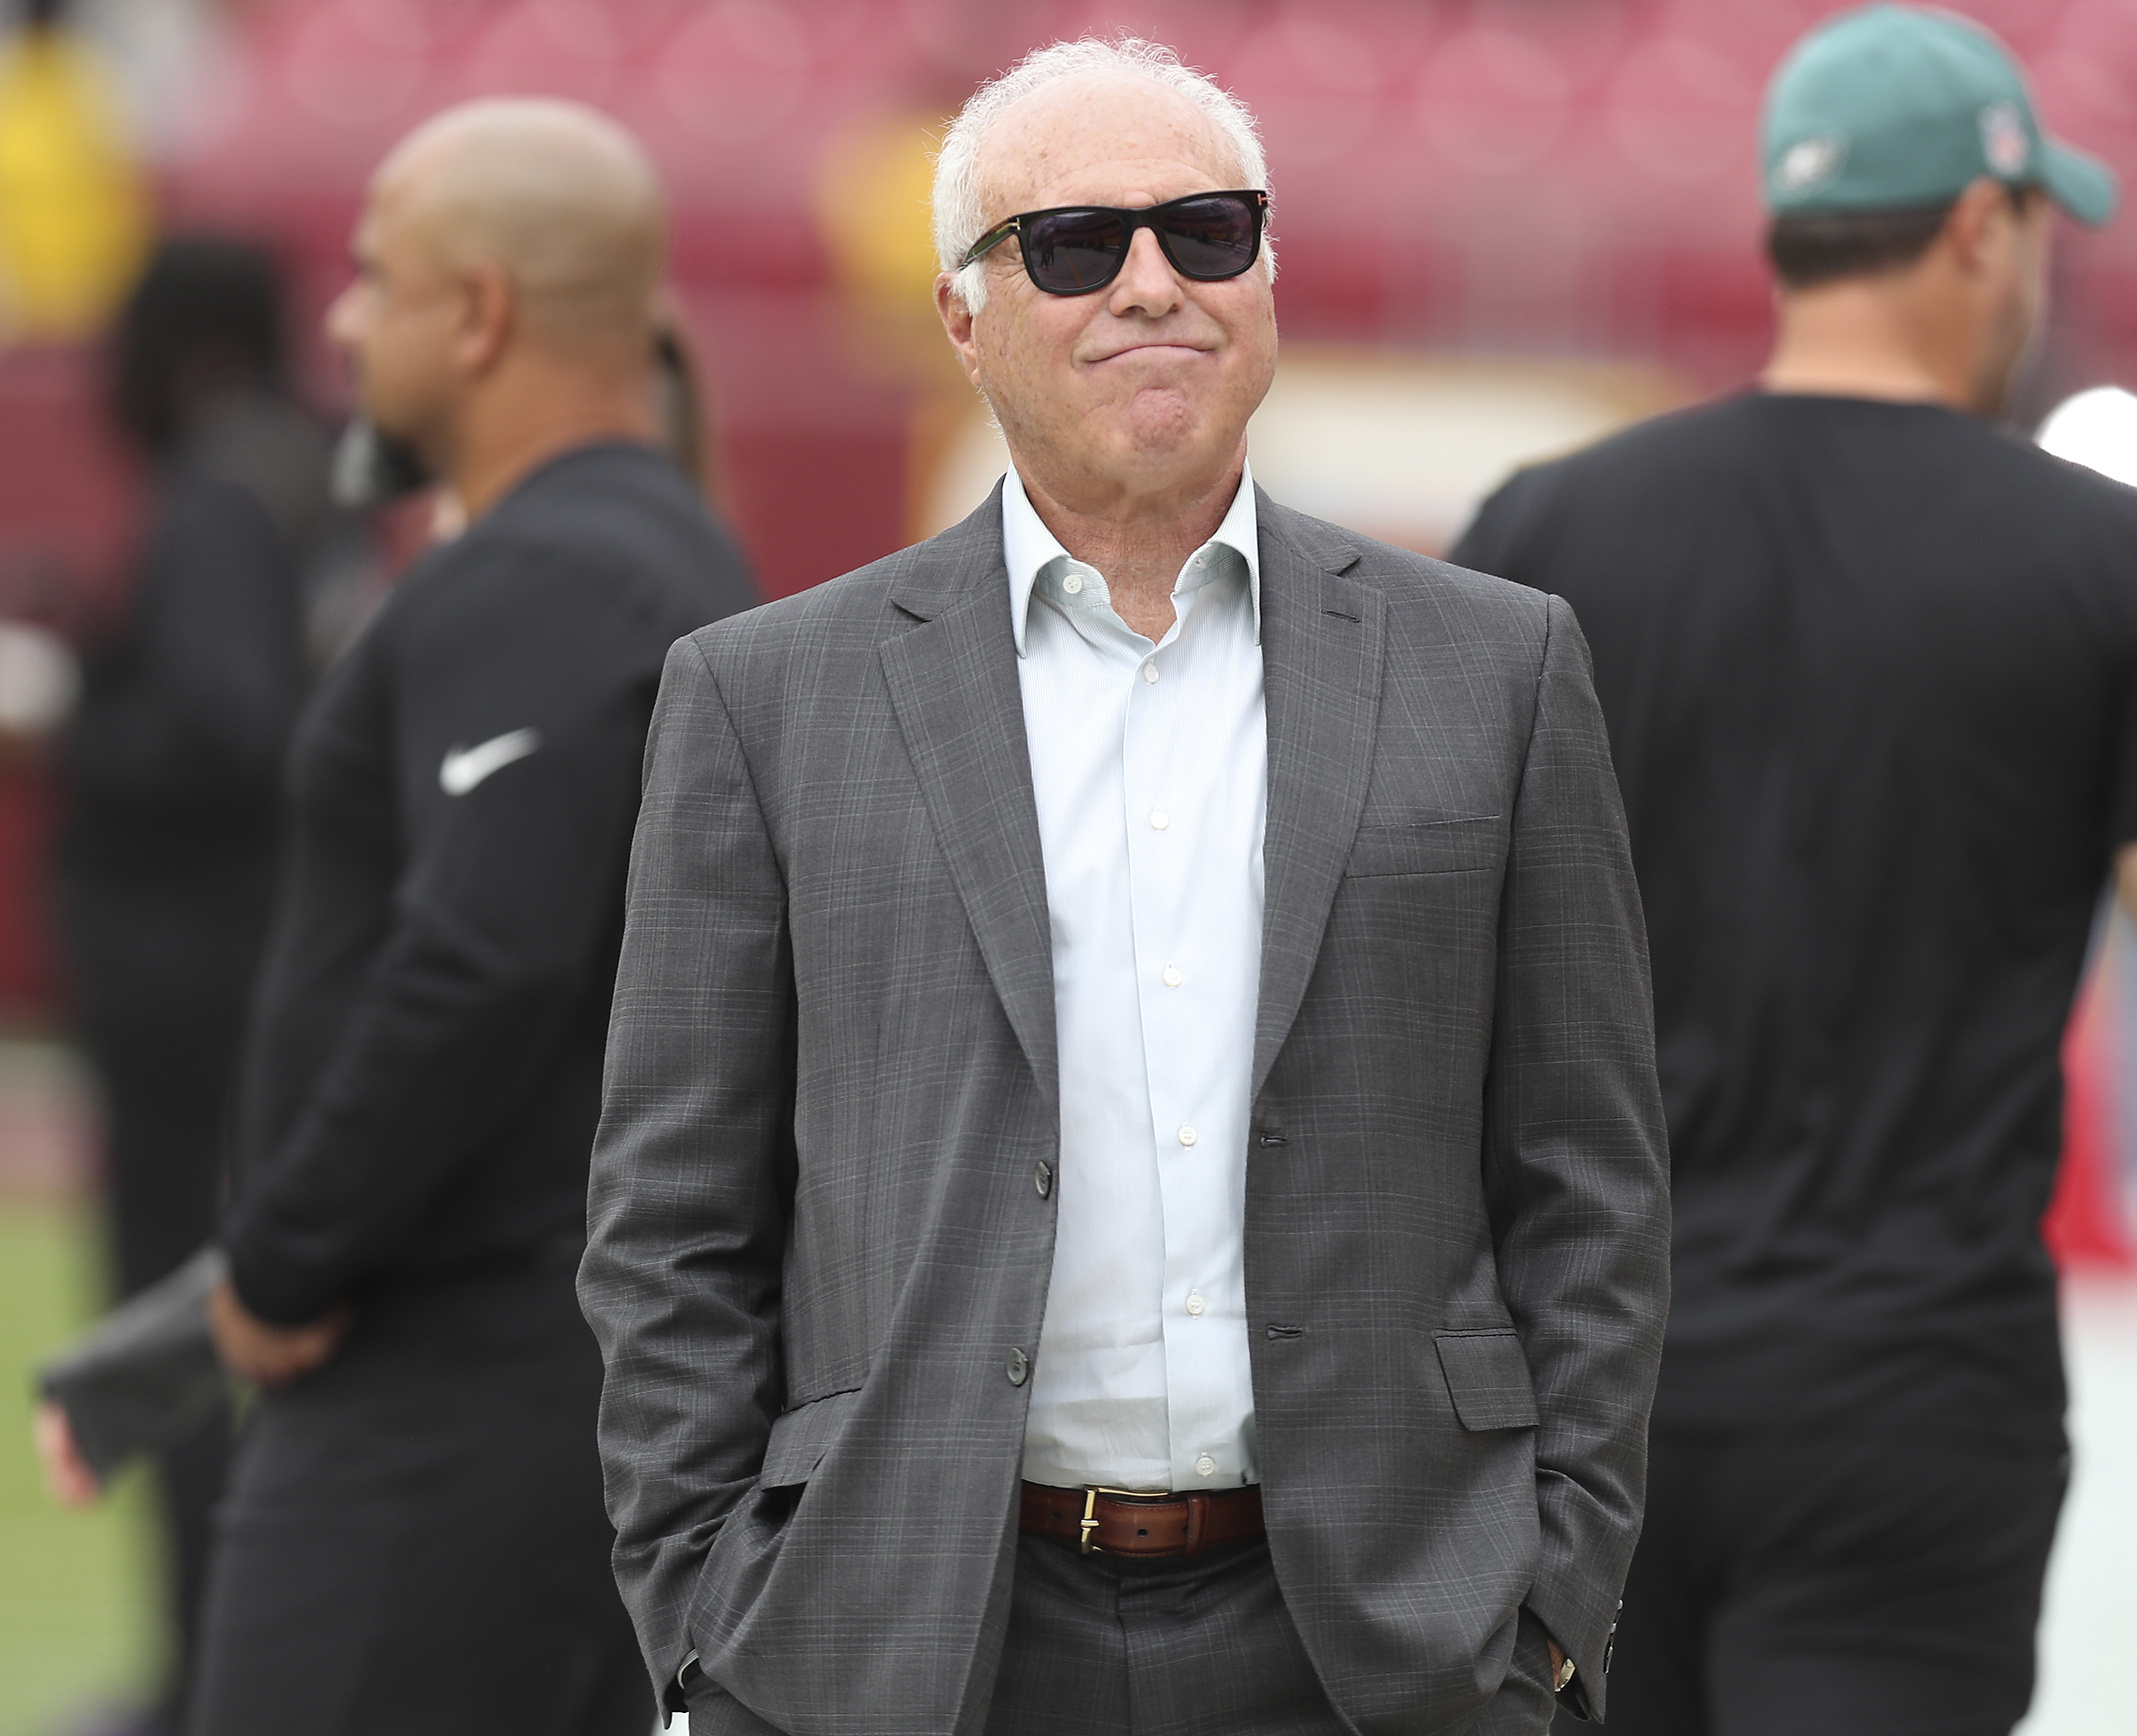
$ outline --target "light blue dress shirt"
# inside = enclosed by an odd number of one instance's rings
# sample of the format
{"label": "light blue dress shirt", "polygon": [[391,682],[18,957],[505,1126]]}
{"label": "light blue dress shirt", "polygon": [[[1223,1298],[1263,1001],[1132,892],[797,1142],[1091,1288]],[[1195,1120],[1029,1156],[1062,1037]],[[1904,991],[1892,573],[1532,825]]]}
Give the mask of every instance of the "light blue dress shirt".
{"label": "light blue dress shirt", "polygon": [[1235,1487],[1259,1480],[1243,1282],[1242,1240],[1252,1054],[1259,983],[1267,760],[1255,507],[1248,473],[1216,533],[1183,566],[1173,593],[1177,621],[1155,645],[1114,611],[1104,576],[1068,555],[1039,518],[1012,469],[1003,483],[1003,539],[1051,921],[1061,1107],[1056,1241],[1048,1303],[1032,1375],[1023,1475],[1042,1484],[1158,1490]]}

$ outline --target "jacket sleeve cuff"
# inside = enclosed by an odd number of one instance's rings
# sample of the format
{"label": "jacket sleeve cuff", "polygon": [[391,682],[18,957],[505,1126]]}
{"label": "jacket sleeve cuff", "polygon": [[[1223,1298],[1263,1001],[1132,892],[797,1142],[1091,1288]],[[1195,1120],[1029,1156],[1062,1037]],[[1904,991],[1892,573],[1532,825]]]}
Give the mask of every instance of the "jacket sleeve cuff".
{"label": "jacket sleeve cuff", "polygon": [[1607,1679],[1622,1589],[1637,1529],[1613,1522],[1585,1491],[1557,1476],[1539,1479],[1545,1541],[1542,1566],[1524,1602],[1575,1667],[1575,1675],[1558,1701],[1577,1716],[1600,1722],[1605,1717]]}
{"label": "jacket sleeve cuff", "polygon": [[1589,1666],[1575,1657],[1575,1671],[1566,1686],[1556,1693],[1557,1705],[1574,1717],[1584,1722],[1601,1722],[1604,1715],[1605,1691],[1614,1642],[1614,1619],[1591,1675]]}
{"label": "jacket sleeve cuff", "polygon": [[1601,1627],[1589,1622],[1563,1627],[1549,1614],[1533,1592],[1527,1604],[1573,1666],[1575,1672],[1564,1689],[1556,1693],[1559,1706],[1583,1721],[1601,1722],[1605,1715],[1607,1677],[1614,1643],[1616,1619],[1614,1610]]}

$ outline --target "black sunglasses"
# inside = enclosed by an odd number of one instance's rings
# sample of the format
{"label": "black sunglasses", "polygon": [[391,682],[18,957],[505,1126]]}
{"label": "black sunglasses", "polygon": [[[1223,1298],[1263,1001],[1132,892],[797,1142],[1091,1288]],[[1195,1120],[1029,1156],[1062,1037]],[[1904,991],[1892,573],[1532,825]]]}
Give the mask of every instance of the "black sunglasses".
{"label": "black sunglasses", "polygon": [[1056,296],[1080,296],[1104,288],[1118,275],[1138,229],[1150,228],[1170,264],[1184,277],[1199,281],[1222,281],[1245,273],[1258,257],[1269,200],[1265,191],[1231,191],[1195,194],[1140,209],[1093,207],[1054,207],[1015,215],[979,238],[961,260],[960,268],[972,264],[1014,231],[1029,279],[1041,291]]}

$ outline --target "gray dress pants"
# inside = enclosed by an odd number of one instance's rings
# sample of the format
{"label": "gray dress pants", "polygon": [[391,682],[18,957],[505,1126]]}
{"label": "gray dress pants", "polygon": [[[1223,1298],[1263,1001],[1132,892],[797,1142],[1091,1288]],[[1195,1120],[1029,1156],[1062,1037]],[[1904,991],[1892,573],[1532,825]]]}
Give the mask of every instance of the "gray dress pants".
{"label": "gray dress pants", "polygon": [[[1344,1736],[1346,1727],[1330,1708],[1282,1603],[1265,1542],[1229,1545],[1193,1557],[1133,1562],[1101,1555],[1082,1556],[1071,1546],[1025,1536],[1020,1541],[1009,1626],[986,1728],[988,1736]],[[690,1691],[691,1736],[775,1736],[776,1729],[709,1683],[700,1682]]]}
{"label": "gray dress pants", "polygon": [[[1349,1727],[1333,1710],[1284,1606],[1265,1541],[1230,1545],[1196,1556],[1135,1562],[1101,1555],[1082,1556],[1070,1545],[1025,1536],[1020,1538],[1009,1625],[986,1729],[987,1736],[1346,1736]],[[1524,1611],[1506,1684],[1464,1736],[1545,1736],[1552,1713],[1547,1643],[1540,1626]],[[775,1729],[708,1683],[691,1693],[691,1736],[776,1736]]]}
{"label": "gray dress pants", "polygon": [[1021,1537],[1009,1626],[987,1724],[988,1736],[1342,1736],[1346,1727],[1331,1708],[1282,1600],[1265,1541],[1232,1545],[1190,1558],[1134,1560],[1079,1553],[1069,1545]]}

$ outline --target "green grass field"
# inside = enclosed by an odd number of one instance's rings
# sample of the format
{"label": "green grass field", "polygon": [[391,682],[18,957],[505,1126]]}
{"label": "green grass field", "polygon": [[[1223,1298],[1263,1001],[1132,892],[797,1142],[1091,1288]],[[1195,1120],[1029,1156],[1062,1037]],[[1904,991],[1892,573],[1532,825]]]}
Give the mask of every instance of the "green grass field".
{"label": "green grass field", "polygon": [[98,1511],[84,1515],[57,1509],[45,1495],[30,1444],[30,1373],[38,1359],[95,1311],[103,1287],[94,1221],[88,1205],[53,1200],[0,1198],[0,1736],[55,1736],[74,1727],[85,1714],[135,1700],[153,1676],[158,1643],[154,1593],[157,1571],[150,1492],[140,1472],[130,1473]]}

